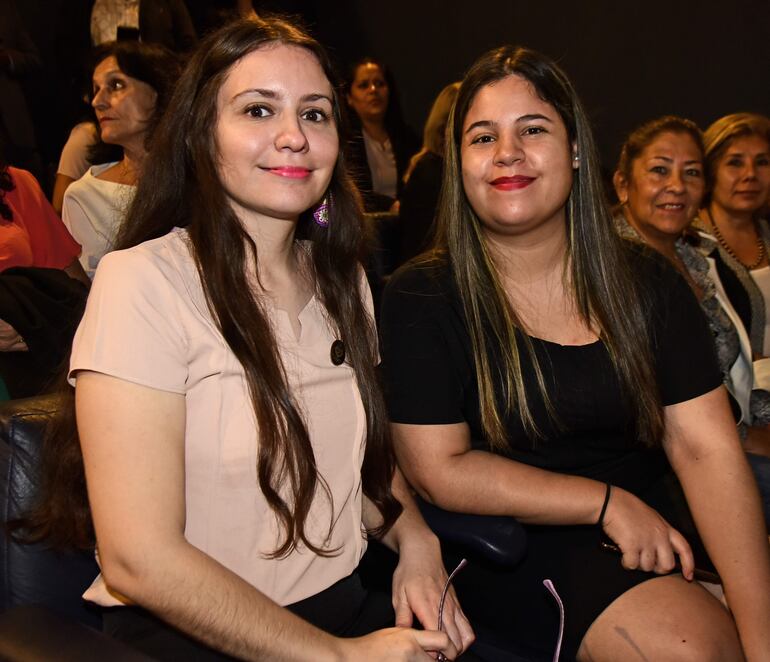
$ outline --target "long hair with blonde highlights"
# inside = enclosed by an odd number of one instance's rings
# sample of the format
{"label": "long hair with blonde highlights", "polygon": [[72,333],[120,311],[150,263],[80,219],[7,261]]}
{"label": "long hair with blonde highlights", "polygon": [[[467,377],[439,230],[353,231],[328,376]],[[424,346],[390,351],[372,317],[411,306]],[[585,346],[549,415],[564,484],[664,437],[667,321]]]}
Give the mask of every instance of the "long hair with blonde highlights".
{"label": "long hair with blonde highlights", "polygon": [[[648,447],[660,443],[664,423],[654,367],[650,334],[645,314],[646,291],[633,275],[624,246],[614,230],[604,191],[597,152],[586,114],[568,78],[551,60],[536,52],[522,47],[504,46],[487,52],[471,67],[461,85],[447,128],[444,177],[438,213],[438,232],[433,259],[448,260],[465,313],[473,348],[483,430],[492,448],[502,451],[508,448],[505,418],[517,413],[532,439],[541,437],[527,398],[518,340],[532,359],[537,383],[552,420],[558,425],[558,416],[551,404],[543,372],[521,321],[504,292],[493,257],[488,250],[480,220],[470,204],[462,187],[461,146],[463,123],[480,89],[514,74],[528,81],[540,98],[551,105],[560,116],[580,159],[566,206],[567,244],[565,271],[576,309],[586,324],[599,330],[619,377],[625,400],[635,416],[638,439]],[[492,364],[490,342],[501,350],[501,364]],[[497,376],[501,377],[503,393],[497,392]]]}

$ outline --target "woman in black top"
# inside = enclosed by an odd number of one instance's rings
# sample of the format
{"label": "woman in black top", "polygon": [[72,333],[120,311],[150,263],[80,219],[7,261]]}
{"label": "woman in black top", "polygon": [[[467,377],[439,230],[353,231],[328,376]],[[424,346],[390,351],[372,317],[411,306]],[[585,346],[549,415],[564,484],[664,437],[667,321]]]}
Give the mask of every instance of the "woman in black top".
{"label": "woman in black top", "polygon": [[[757,492],[738,441],[705,321],[688,286],[664,261],[635,251],[616,237],[603,199],[598,162],[586,117],[568,80],[552,62],[529,50],[504,47],[482,56],[464,79],[450,122],[437,247],[430,256],[396,275],[386,291],[382,319],[383,365],[400,465],[422,497],[452,511],[512,515],[528,526],[529,552],[512,572],[472,566],[458,576],[458,588],[471,621],[542,653],[552,648],[558,629],[558,612],[541,581],[552,579],[566,609],[565,656],[582,660],[655,659],[766,659],[770,651],[770,558]],[[693,551],[682,533],[699,546],[673,467],[700,535],[723,581],[733,615],[693,580]],[[600,548],[602,532],[622,550],[622,560]]]}

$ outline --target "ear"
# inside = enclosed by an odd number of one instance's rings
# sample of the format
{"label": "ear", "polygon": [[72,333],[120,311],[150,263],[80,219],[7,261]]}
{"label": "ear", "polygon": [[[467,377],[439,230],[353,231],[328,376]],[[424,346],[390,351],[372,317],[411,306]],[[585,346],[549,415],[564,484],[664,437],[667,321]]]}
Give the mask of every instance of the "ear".
{"label": "ear", "polygon": [[623,174],[619,171],[615,171],[613,178],[613,183],[616,193],[621,204],[626,204],[628,200],[628,183]]}
{"label": "ear", "polygon": [[573,141],[572,146],[572,166],[574,170],[579,169],[580,165],[580,156],[577,147],[577,143]]}

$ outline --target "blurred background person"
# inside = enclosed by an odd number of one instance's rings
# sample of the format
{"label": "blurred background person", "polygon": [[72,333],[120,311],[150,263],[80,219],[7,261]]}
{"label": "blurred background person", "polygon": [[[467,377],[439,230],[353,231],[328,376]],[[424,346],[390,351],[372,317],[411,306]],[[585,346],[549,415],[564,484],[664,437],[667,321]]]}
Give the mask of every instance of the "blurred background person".
{"label": "blurred background person", "polygon": [[88,280],[78,261],[80,246],[74,241],[46,198],[38,182],[30,172],[6,165],[0,145],[0,400],[31,396],[44,390],[62,361],[68,355],[72,337],[86,297]]}
{"label": "blurred background person", "polygon": [[170,95],[179,70],[177,59],[170,51],[159,46],[127,41],[106,45],[98,53],[93,75],[93,106],[96,112],[102,143],[122,148],[121,159],[92,166],[82,178],[72,184],[64,195],[62,217],[72,235],[82,245],[81,264],[91,278],[101,257],[110,250],[116,233],[135,192],[150,138]]}
{"label": "blurred background person", "polygon": [[450,111],[457,96],[460,82],[454,82],[442,89],[433,104],[424,127],[422,148],[410,161],[403,179],[404,183],[399,199],[399,208],[401,235],[399,258],[399,263],[403,263],[426,248],[431,239],[433,222],[437,207],[443,169],[444,156],[444,136]]}
{"label": "blurred background person", "polygon": [[758,356],[770,356],[770,336],[767,311],[770,306],[770,268],[768,261],[768,244],[770,232],[765,224],[760,222],[761,213],[770,193],[770,120],[762,115],[747,113],[739,113],[722,117],[711,125],[704,134],[706,184],[708,191],[704,207],[699,214],[698,227],[714,236],[719,248],[715,254],[716,265],[728,297],[749,333],[753,353]]}
{"label": "blurred background person", "polygon": [[366,57],[354,63],[350,70],[347,92],[347,103],[352,111],[351,118],[354,129],[348,148],[348,155],[350,170],[363,197],[365,210],[369,212],[386,211],[394,208],[410,158],[418,150],[418,143],[412,131],[403,121],[393,83],[384,64],[370,57]]}

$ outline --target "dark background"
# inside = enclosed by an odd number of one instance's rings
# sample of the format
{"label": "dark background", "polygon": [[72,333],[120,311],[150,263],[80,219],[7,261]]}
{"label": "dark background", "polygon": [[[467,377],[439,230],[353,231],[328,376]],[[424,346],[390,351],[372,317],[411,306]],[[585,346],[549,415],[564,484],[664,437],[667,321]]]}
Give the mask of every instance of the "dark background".
{"label": "dark background", "polygon": [[[572,79],[592,119],[605,167],[612,168],[625,135],[638,123],[665,114],[679,114],[693,119],[703,128],[723,114],[747,110],[770,114],[770,0],[625,2],[605,0],[525,2],[521,0],[337,0],[275,0],[264,2],[254,0],[255,9],[299,14],[314,33],[343,64],[367,53],[388,62],[397,82],[405,118],[419,135],[434,97],[446,83],[459,79],[475,58],[485,50],[508,42],[532,47],[557,60]],[[25,0],[17,5],[48,64],[46,72],[32,81],[32,110],[41,138],[55,160],[71,125],[63,110],[66,95],[79,94],[57,68],[68,62],[66,53],[55,54],[54,44],[61,39],[61,19],[83,0]],[[233,6],[229,0],[186,0],[192,16],[202,32],[207,14]]]}
{"label": "dark background", "polygon": [[444,85],[459,78],[481,52],[504,43],[527,45],[557,60],[573,81],[591,117],[606,169],[613,167],[625,135],[639,123],[664,114],[677,114],[693,119],[704,129],[718,117],[732,112],[752,111],[770,114],[770,0],[736,0],[732,2],[668,0],[646,3],[603,0],[526,2],[519,0],[384,0],[377,2],[346,0],[339,2],[255,2],[256,7],[302,12],[317,36],[344,62],[364,54],[375,55],[388,63],[398,84],[404,116],[419,135],[432,101]]}

